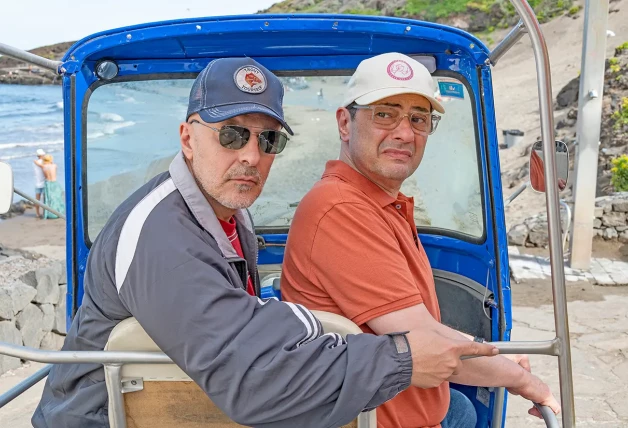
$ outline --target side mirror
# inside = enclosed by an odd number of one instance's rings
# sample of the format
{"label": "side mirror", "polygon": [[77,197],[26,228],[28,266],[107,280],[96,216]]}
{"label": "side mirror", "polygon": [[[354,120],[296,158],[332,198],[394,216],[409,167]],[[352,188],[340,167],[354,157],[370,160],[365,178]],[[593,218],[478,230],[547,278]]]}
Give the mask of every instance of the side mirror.
{"label": "side mirror", "polygon": [[7,163],[3,162],[0,162],[0,214],[7,213],[10,209],[12,203],[14,190],[13,185],[13,175],[11,166]]}
{"label": "side mirror", "polygon": [[[545,192],[544,161],[544,155],[541,141],[538,141],[533,144],[530,156],[530,184],[533,189],[538,192]],[[555,141],[555,151],[557,171],[557,187],[560,192],[566,188],[569,173],[569,154],[567,146],[563,141]]]}

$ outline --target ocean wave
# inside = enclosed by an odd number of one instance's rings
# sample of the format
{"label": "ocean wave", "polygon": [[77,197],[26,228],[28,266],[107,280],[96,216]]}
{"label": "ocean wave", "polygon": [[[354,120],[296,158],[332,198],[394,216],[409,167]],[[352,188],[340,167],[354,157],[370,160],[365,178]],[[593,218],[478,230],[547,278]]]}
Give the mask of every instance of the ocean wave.
{"label": "ocean wave", "polygon": [[32,142],[28,142],[8,143],[6,144],[0,143],[0,150],[17,148],[26,147],[39,147],[39,146],[43,147],[52,146],[63,145],[64,141],[62,140],[50,140],[52,141]]}
{"label": "ocean wave", "polygon": [[116,130],[136,125],[135,124],[135,122],[131,121],[128,121],[124,122],[112,124],[109,124],[105,126],[102,132],[103,132],[107,135],[115,134]]}
{"label": "ocean wave", "polygon": [[98,116],[104,121],[115,122],[123,122],[124,118],[118,114],[114,113],[102,113]]}
{"label": "ocean wave", "polygon": [[63,101],[58,101],[60,102],[55,103],[55,105],[54,105],[56,109],[64,110],[63,109],[63,105],[64,107]]}

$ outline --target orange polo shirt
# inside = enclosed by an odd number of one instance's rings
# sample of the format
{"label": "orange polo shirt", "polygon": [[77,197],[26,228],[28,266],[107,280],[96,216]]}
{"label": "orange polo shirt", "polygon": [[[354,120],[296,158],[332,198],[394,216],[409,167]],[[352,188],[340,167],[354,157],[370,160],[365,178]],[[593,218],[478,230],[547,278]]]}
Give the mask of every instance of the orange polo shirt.
{"label": "orange polo shirt", "polygon": [[[288,237],[281,281],[282,298],[287,301],[301,303],[310,309],[327,311],[345,316],[357,324],[364,332],[373,333],[366,323],[376,317],[422,303],[434,318],[440,322],[440,313],[431,268],[425,252],[417,236],[413,215],[414,201],[400,193],[397,198],[393,198],[372,182],[342,161],[329,161],[322,178],[299,203]],[[449,408],[449,387],[447,381],[438,387],[427,389],[410,387],[377,409],[378,428],[404,428],[439,427]]]}

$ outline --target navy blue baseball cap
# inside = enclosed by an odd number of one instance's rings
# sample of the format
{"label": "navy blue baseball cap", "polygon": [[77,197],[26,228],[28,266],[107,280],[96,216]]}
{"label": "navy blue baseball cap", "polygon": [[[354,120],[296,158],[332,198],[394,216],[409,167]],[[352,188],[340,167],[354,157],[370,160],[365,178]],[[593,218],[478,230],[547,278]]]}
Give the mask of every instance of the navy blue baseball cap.
{"label": "navy blue baseball cap", "polygon": [[186,120],[194,113],[198,113],[203,120],[208,123],[220,122],[236,116],[253,113],[260,113],[265,114],[279,121],[289,134],[295,135],[284,119],[282,103],[284,94],[284,89],[281,80],[266,68],[251,58],[224,58],[213,60],[198,75],[191,89]]}

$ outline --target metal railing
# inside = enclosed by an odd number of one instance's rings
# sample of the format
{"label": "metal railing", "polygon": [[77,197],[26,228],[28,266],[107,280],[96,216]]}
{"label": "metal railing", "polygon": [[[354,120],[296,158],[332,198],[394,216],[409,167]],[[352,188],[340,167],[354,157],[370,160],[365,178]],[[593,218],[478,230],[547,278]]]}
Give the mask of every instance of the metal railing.
{"label": "metal railing", "polygon": [[[542,144],[545,157],[544,168],[548,225],[551,274],[556,338],[550,341],[545,341],[545,345],[538,345],[539,353],[558,357],[563,428],[571,428],[576,427],[572,368],[563,254],[563,240],[561,234],[561,224],[557,180],[554,139],[554,126],[550,64],[547,46],[537,18],[531,6],[524,0],[510,0],[521,20],[506,38],[489,56],[489,61],[493,64],[509,50],[523,34],[523,25],[529,34],[535,58],[539,99]],[[510,342],[509,348],[526,351],[525,342]]]}
{"label": "metal railing", "polygon": [[0,395],[0,408],[4,407],[7,404],[29,389],[43,379],[48,375],[52,367],[51,365],[47,365],[29,377],[12,388],[8,391]]}
{"label": "metal railing", "polygon": [[[93,363],[103,364],[105,368],[105,373],[109,385],[121,385],[121,367],[125,364],[175,364],[168,356],[160,352],[101,351],[51,351],[41,350],[0,342],[0,355],[4,355],[37,362],[52,364],[70,364]],[[121,388],[108,388],[108,395],[110,403],[116,410],[112,424],[112,428],[126,427],[123,396]],[[548,407],[534,404],[542,414],[548,428],[558,428],[558,423],[552,410]],[[513,347],[511,342],[492,342],[495,346],[499,348],[501,353],[520,353],[519,345],[526,342],[520,342],[517,346]],[[545,342],[528,342],[529,353],[542,353],[546,351]],[[29,379],[33,385],[46,376],[51,366],[46,366]],[[0,408],[11,400],[6,398],[4,403],[0,402]],[[10,392],[17,389],[23,383],[14,388]],[[34,377],[39,375],[39,379],[35,381]],[[23,387],[21,392],[25,391],[28,387]]]}
{"label": "metal railing", "polygon": [[2,43],[0,43],[0,54],[4,55],[36,65],[51,70],[60,75],[62,62],[48,59],[22,50]]}

